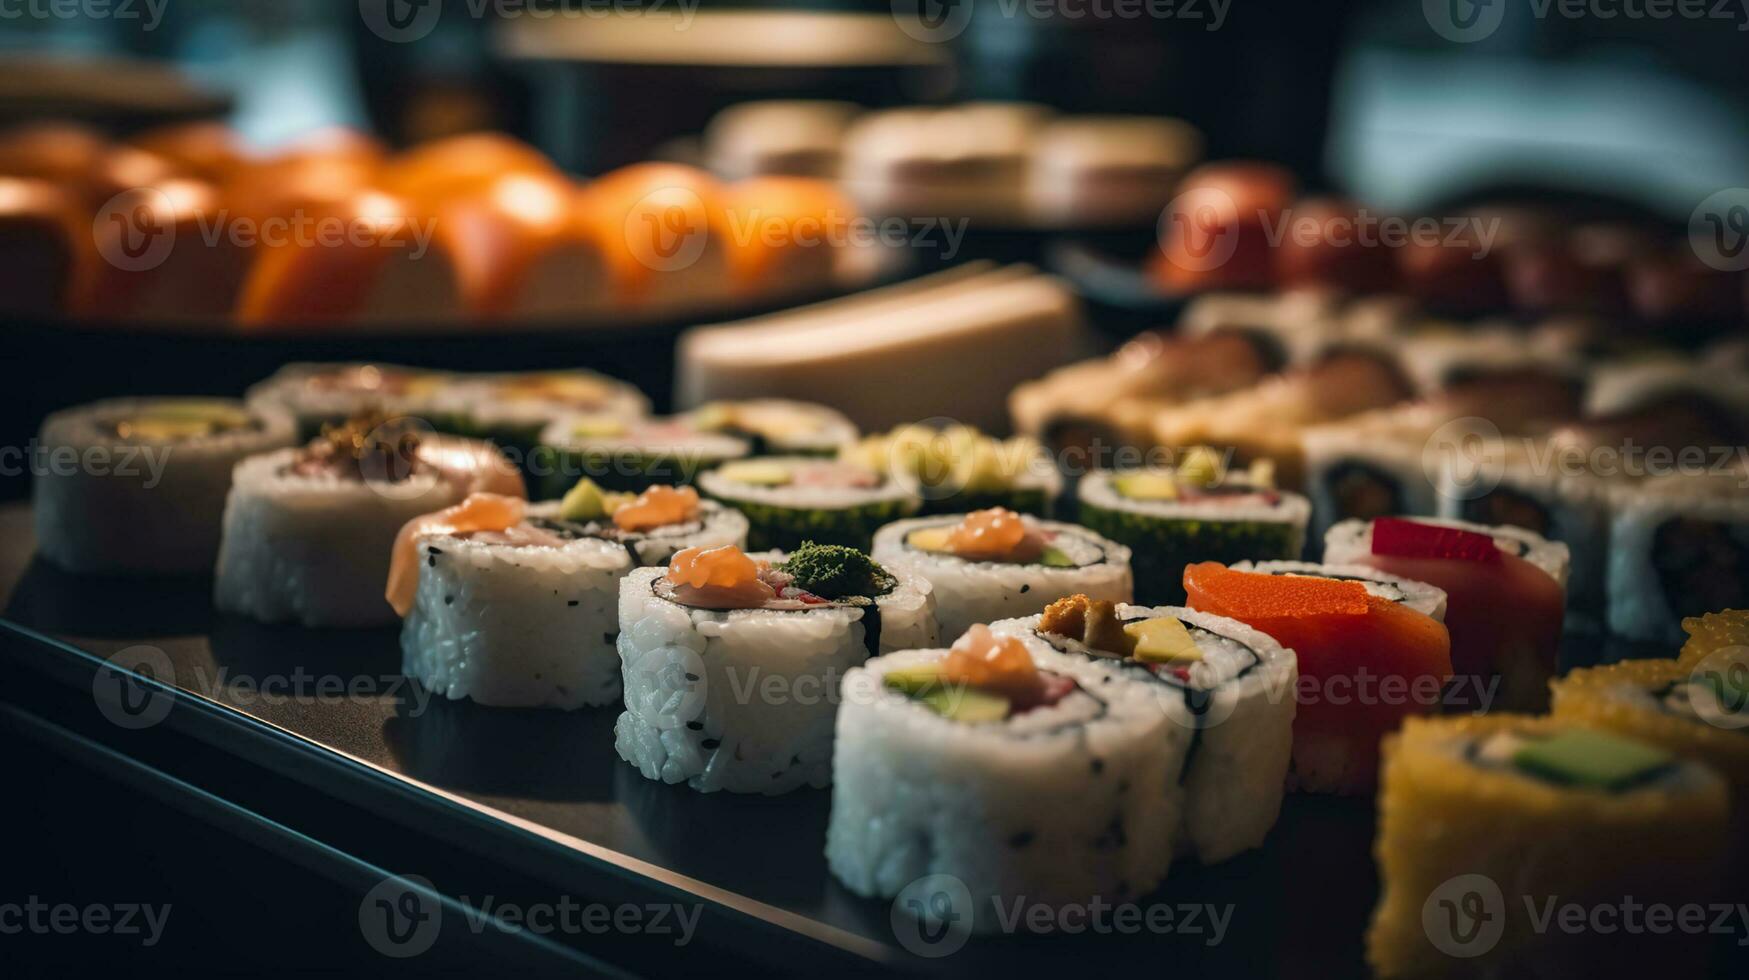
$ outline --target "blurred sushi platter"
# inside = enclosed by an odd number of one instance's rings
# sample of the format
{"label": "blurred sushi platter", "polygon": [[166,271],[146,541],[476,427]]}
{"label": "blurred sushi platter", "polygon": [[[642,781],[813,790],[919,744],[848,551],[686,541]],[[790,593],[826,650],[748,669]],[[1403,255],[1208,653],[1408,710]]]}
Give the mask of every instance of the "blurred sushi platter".
{"label": "blurred sushi platter", "polygon": [[[1045,125],[976,106],[839,119],[829,105],[787,105],[720,119],[706,136],[730,183],[680,164],[641,164],[580,184],[507,137],[464,136],[395,154],[343,133],[264,159],[246,158],[223,130],[189,126],[114,145],[65,126],[0,136],[0,247],[47,264],[12,263],[19,311],[114,324],[204,321],[214,343],[284,329],[371,333],[396,357],[298,362],[214,385],[57,406],[38,431],[31,503],[1,509],[6,656],[95,692],[98,712],[157,722],[354,805],[539,880],[697,903],[705,948],[763,967],[940,972],[1124,967],[1167,952],[1176,968],[1243,975],[1577,975],[1651,969],[1725,975],[1739,933],[1560,935],[1536,926],[1538,901],[1713,907],[1742,898],[1749,805],[1749,382],[1744,281],[1649,233],[1521,219],[1497,263],[1448,247],[1281,248],[1251,216],[1354,220],[1345,202],[1300,199],[1289,175],[1263,162],[1208,163],[1177,179],[1201,146],[1174,125],[1064,120],[1035,171],[1110,163],[1087,180],[1122,199],[1057,201],[1076,214],[1166,209],[1148,282],[1183,312],[1102,357],[1073,286],[1024,264],[978,263],[749,318],[738,304],[829,294],[875,278],[854,248],[797,246],[880,188],[885,213],[1014,208],[1014,154],[924,161],[872,151],[940,144],[929,134]],[[665,314],[681,319],[657,391],[607,356],[525,370],[447,370],[395,330],[441,323],[566,325]],[[291,244],[209,250],[194,232],[217,208],[267,220],[306,209],[381,233],[354,248]],[[131,197],[110,243],[70,230],[113,201],[122,166],[164,173],[144,210]],[[262,698],[260,680],[288,675],[374,680],[348,697]],[[191,247],[133,274],[113,257],[173,226]],[[448,234],[415,259],[385,244],[426,218]],[[747,245],[729,226],[767,218],[781,233]],[[662,230],[663,250],[639,251],[645,225]]]}

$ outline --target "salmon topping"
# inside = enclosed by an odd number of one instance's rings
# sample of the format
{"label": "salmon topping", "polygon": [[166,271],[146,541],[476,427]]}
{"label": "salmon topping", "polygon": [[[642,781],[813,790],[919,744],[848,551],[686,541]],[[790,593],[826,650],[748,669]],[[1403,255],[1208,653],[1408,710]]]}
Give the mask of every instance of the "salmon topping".
{"label": "salmon topping", "polygon": [[954,643],[949,654],[941,663],[941,678],[944,683],[964,685],[973,689],[1004,695],[1018,710],[1039,703],[1047,696],[1044,679],[1021,641],[1012,637],[998,637],[985,625],[973,625]]}
{"label": "salmon topping", "polygon": [[968,514],[960,524],[950,530],[946,539],[947,550],[959,558],[976,561],[1032,562],[1042,557],[1046,546],[1042,535],[1016,512],[1002,508],[991,508]]}
{"label": "salmon topping", "polygon": [[446,509],[415,518],[404,525],[398,534],[394,545],[385,596],[398,615],[405,617],[412,607],[416,592],[419,572],[418,538],[430,534],[457,534],[470,532],[505,531],[521,523],[526,514],[526,502],[521,497],[490,493],[473,493],[460,503]]}
{"label": "salmon topping", "polygon": [[643,532],[667,525],[695,520],[701,507],[698,493],[691,487],[677,488],[671,486],[657,485],[648,488],[630,503],[615,510],[612,515],[613,523],[622,530],[630,532]]}
{"label": "salmon topping", "polygon": [[775,589],[760,577],[761,565],[732,544],[708,549],[693,547],[682,550],[672,558],[666,576],[675,591],[676,600],[686,605],[703,608],[730,609],[759,607],[776,597]]}

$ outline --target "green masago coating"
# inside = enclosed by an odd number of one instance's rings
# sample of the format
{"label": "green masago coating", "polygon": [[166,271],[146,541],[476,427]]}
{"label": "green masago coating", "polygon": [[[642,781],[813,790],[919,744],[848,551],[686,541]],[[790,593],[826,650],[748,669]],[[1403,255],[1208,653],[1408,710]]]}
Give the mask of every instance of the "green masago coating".
{"label": "green masago coating", "polygon": [[1081,502],[1078,524],[1131,548],[1137,604],[1145,605],[1180,605],[1185,600],[1182,579],[1184,565],[1208,560],[1228,564],[1243,560],[1297,560],[1298,530],[1292,523],[1250,520],[1218,521],[1199,519],[1171,519],[1099,507]]}
{"label": "green masago coating", "polygon": [[882,595],[891,590],[897,580],[869,556],[853,548],[839,545],[823,545],[807,540],[777,567],[793,577],[796,586],[816,595],[833,599],[855,596],[872,597]]}
{"label": "green masago coating", "polygon": [[915,505],[913,501],[902,499],[881,500],[838,509],[792,508],[767,503],[740,500],[730,496],[712,495],[715,499],[742,512],[749,520],[748,551],[778,550],[793,551],[806,542],[840,545],[865,551],[872,547],[873,535],[881,526],[912,515]]}

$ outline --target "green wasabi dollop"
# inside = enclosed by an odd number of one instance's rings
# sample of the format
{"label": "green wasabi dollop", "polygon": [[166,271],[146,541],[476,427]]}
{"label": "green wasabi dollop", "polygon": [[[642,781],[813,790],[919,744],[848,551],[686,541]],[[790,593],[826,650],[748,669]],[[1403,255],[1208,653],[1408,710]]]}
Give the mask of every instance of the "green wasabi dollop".
{"label": "green wasabi dollop", "polygon": [[895,586],[897,580],[869,556],[853,548],[839,545],[821,545],[809,540],[795,550],[777,567],[792,576],[796,586],[821,597],[833,599],[853,596],[872,597],[884,594]]}

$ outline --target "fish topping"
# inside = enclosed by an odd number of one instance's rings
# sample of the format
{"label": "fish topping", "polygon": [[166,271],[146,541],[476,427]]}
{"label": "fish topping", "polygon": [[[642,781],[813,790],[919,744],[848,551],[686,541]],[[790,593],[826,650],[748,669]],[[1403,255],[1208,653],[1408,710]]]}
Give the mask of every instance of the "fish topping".
{"label": "fish topping", "polygon": [[526,501],[520,497],[489,493],[474,493],[454,506],[415,518],[401,528],[394,543],[385,595],[398,614],[405,617],[412,608],[417,588],[419,571],[418,539],[422,536],[476,532],[504,532],[523,523],[526,513]]}
{"label": "fish topping", "polygon": [[1039,562],[1066,567],[1075,564],[1059,551],[1049,546],[1047,534],[1032,520],[1011,510],[996,507],[969,513],[956,525],[918,529],[908,536],[907,545],[918,550],[945,553],[970,561],[1021,563]]}
{"label": "fish topping", "polygon": [[778,590],[761,574],[770,567],[754,560],[732,544],[713,548],[691,547],[678,552],[671,560],[665,577],[673,588],[675,600],[689,606],[716,609],[737,609],[762,607],[778,597]]}

